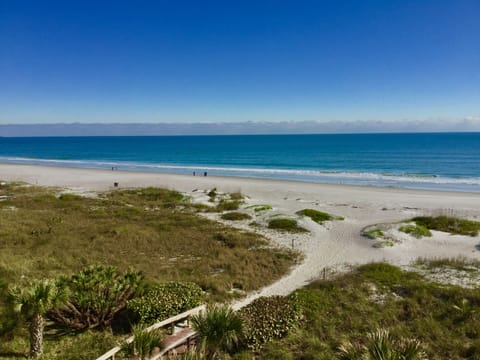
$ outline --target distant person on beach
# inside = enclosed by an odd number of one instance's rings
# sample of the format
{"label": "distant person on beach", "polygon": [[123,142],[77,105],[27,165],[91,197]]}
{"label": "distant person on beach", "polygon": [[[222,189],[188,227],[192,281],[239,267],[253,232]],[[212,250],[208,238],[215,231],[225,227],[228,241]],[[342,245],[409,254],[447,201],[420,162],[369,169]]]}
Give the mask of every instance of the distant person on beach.
{"label": "distant person on beach", "polygon": [[206,177],[207,176],[207,172],[204,172],[204,176]]}
{"label": "distant person on beach", "polygon": [[194,170],[193,172],[193,176],[197,175],[196,174]]}

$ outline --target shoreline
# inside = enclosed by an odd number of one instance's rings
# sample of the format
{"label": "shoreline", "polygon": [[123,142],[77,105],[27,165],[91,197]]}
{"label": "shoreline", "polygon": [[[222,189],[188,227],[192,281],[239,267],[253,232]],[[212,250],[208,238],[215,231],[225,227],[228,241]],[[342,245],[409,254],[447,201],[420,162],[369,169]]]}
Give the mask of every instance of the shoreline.
{"label": "shoreline", "polygon": [[[334,189],[341,188],[356,190],[361,191],[365,189],[368,191],[418,193],[429,193],[441,195],[455,195],[478,196],[480,200],[480,192],[430,189],[423,189],[391,186],[369,185],[363,185],[339,183],[327,182],[317,182],[305,180],[300,180],[241,176],[213,175],[203,176],[201,172],[197,176],[168,172],[121,169],[112,170],[108,168],[99,168],[60,166],[52,165],[4,163],[0,162],[0,180],[8,180],[1,177],[5,171],[10,171],[15,168],[28,170],[23,172],[28,178],[41,179],[43,176],[30,169],[58,169],[62,171],[68,170],[74,172],[90,172],[102,174],[120,174],[119,177],[133,179],[135,175],[153,177],[153,176],[170,178],[177,177],[184,180],[193,179],[205,182],[213,182],[210,180],[214,180],[224,183],[230,182],[247,183],[252,183],[256,182],[263,184],[274,183],[307,186],[315,186]],[[98,189],[90,189],[96,191],[109,190],[103,185]],[[56,183],[51,186],[71,186],[66,184],[58,184]],[[37,185],[49,186],[47,183]],[[26,181],[20,179],[17,181]],[[127,174],[132,176],[124,176]],[[138,185],[133,186],[138,188]]]}
{"label": "shoreline", "polygon": [[480,195],[480,177],[459,177],[442,175],[414,173],[374,172],[355,170],[343,170],[297,169],[244,167],[240,166],[190,165],[147,163],[141,163],[104,160],[71,160],[51,159],[17,158],[0,157],[0,164],[7,165],[57,167],[62,168],[96,170],[109,170],[114,168],[120,171],[140,173],[148,173],[189,176],[195,172],[201,177],[205,171],[210,173],[210,177],[250,179],[248,180],[287,181],[317,184],[324,184],[381,188],[389,188],[410,190],[471,193]]}
{"label": "shoreline", "polygon": [[[341,270],[350,266],[376,261],[384,261],[401,266],[407,266],[420,258],[448,258],[463,257],[480,261],[480,236],[474,237],[459,236],[442,233],[429,238],[415,239],[409,238],[391,247],[375,248],[372,240],[361,235],[361,229],[376,224],[400,222],[416,216],[442,214],[448,214],[480,221],[480,193],[453,192],[329,184],[309,183],[267,179],[250,179],[234,177],[200,176],[91,169],[48,166],[0,164],[0,181],[22,181],[39,186],[59,186],[83,194],[115,189],[112,183],[119,182],[119,189],[154,186],[180,191],[200,202],[208,190],[214,188],[223,193],[241,192],[247,197],[245,207],[257,204],[269,204],[273,209],[266,215],[298,218],[299,225],[309,230],[308,234],[290,234],[277,232],[263,227],[259,230],[244,224],[227,223],[229,225],[259,232],[269,238],[272,243],[279,246],[291,246],[293,241],[295,249],[303,253],[304,259],[281,279],[235,303],[234,307],[241,307],[259,296],[285,295],[321,276],[324,269]],[[343,217],[344,221],[333,221],[320,225],[307,218],[299,217],[296,212],[307,207]],[[212,214],[212,220],[220,220],[219,214]]]}

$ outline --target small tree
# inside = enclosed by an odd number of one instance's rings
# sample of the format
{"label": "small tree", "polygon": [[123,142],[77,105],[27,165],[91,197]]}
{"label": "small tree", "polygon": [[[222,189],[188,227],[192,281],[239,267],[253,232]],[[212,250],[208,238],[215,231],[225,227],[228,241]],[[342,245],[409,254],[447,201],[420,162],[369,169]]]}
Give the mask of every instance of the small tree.
{"label": "small tree", "polygon": [[13,298],[15,305],[15,310],[23,314],[29,323],[30,343],[30,357],[40,357],[43,352],[43,339],[45,323],[45,314],[49,311],[65,303],[67,298],[65,290],[57,285],[56,281],[50,280],[44,280],[44,281],[32,284],[28,289],[12,288],[10,292]]}
{"label": "small tree", "polygon": [[207,309],[205,313],[192,317],[192,325],[197,332],[202,342],[202,345],[208,359],[213,359],[218,358],[221,351],[231,351],[239,342],[242,336],[243,330],[242,320],[231,308],[224,306],[212,306]]}

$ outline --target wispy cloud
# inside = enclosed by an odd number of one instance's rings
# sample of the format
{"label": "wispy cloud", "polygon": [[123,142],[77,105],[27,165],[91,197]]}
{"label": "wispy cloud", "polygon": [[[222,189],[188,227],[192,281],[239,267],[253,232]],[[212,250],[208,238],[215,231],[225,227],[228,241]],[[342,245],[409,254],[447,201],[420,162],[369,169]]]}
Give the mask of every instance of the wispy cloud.
{"label": "wispy cloud", "polygon": [[122,136],[161,135],[223,135],[246,134],[296,134],[319,133],[381,133],[404,132],[480,132],[480,116],[475,115],[457,119],[444,119],[440,118],[421,120],[373,121],[330,121],[326,122],[306,121],[274,122],[239,122],[231,123],[223,122],[201,123],[98,123],[91,124],[79,123],[43,124],[10,124],[0,125],[0,136],[10,137],[27,136]]}

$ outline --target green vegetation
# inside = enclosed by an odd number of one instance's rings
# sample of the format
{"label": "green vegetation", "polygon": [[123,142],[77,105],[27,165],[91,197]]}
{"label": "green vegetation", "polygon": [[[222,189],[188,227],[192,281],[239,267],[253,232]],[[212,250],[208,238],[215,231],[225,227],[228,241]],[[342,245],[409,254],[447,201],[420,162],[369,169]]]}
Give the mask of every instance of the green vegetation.
{"label": "green vegetation", "polygon": [[[172,281],[195,281],[218,300],[227,298],[233,282],[242,283],[245,290],[257,289],[280,277],[294,262],[296,254],[287,250],[266,248],[268,241],[258,234],[237,230],[199,216],[189,202],[185,202],[182,195],[173,191],[151,188],[116,191],[99,194],[98,199],[67,195],[58,198],[54,189],[31,186],[10,186],[7,191],[17,196],[0,202],[0,279],[6,283],[27,283],[29,279],[54,278],[75,273],[90,265],[103,264],[115,266],[122,272],[132,268],[142,273],[146,279],[159,282]],[[6,191],[1,187],[0,194]],[[17,210],[8,210],[11,206]]]}
{"label": "green vegetation", "polygon": [[480,271],[480,261],[468,259],[461,257],[456,258],[450,258],[428,259],[418,259],[415,264],[417,266],[421,268],[431,269],[442,268],[448,268],[460,271],[473,272]]}
{"label": "green vegetation", "polygon": [[43,354],[43,345],[44,329],[46,324],[45,317],[47,312],[59,306],[63,305],[66,301],[66,294],[63,288],[58,286],[56,282],[51,280],[44,280],[44,281],[32,284],[28,289],[21,289],[14,287],[10,290],[14,302],[16,311],[23,314],[29,324],[30,344],[30,350],[29,355],[34,358],[39,357]]}
{"label": "green vegetation", "polygon": [[225,211],[229,211],[238,210],[241,204],[241,202],[239,201],[233,201],[221,200],[216,207],[216,211],[221,212]]}
{"label": "green vegetation", "polygon": [[156,285],[147,290],[144,295],[140,296],[128,301],[127,307],[133,316],[134,320],[147,324],[151,324],[155,322],[164,320],[170,317],[198,306],[203,302],[204,294],[201,288],[194,283],[188,283],[168,282],[168,283]]}
{"label": "green vegetation", "polygon": [[423,237],[431,237],[432,235],[428,228],[424,226],[416,224],[417,225],[404,225],[399,228],[399,231],[401,231],[405,233],[410,234],[416,238],[419,239]]}
{"label": "green vegetation", "polygon": [[210,202],[214,202],[218,194],[217,195],[217,190],[218,189],[214,188],[210,190],[207,194],[208,197]]}
{"label": "green vegetation", "polygon": [[149,359],[152,352],[155,348],[161,348],[162,334],[158,330],[148,331],[146,330],[146,326],[141,324],[133,326],[132,334],[134,337],[134,341],[130,343],[124,343],[122,346],[122,352],[125,356],[129,357],[134,357],[141,360],[145,360]]}
{"label": "green vegetation", "polygon": [[[237,230],[197,215],[197,208],[177,192],[154,188],[125,190],[101,193],[96,197],[83,197],[72,194],[58,194],[59,189],[38,187],[11,183],[0,188],[0,195],[13,194],[15,196],[0,200],[0,357],[10,358],[23,355],[28,345],[28,330],[10,309],[6,294],[9,286],[15,284],[24,289],[32,280],[63,277],[63,283],[74,281],[72,276],[97,263],[115,267],[119,273],[113,277],[114,283],[121,287],[121,278],[132,269],[135,274],[141,273],[145,279],[142,283],[161,283],[170,281],[195,282],[208,294],[207,301],[223,301],[239,295],[230,291],[233,286],[249,291],[265,286],[284,274],[296,260],[297,254],[292,251],[269,247],[266,239],[254,233]],[[110,319],[101,326],[106,328],[98,332],[87,331],[60,336],[57,330],[48,328],[45,334],[44,351],[46,358],[77,359],[91,359],[112,347],[122,333]],[[81,289],[106,289],[98,279],[89,284],[80,282],[68,285],[72,288],[69,301],[79,307],[88,296]],[[130,290],[123,293],[128,299]]]}
{"label": "green vegetation", "polygon": [[345,342],[368,346],[369,340],[365,335],[379,329],[387,329],[394,339],[414,338],[420,341],[428,359],[480,359],[480,312],[471,310],[478,309],[480,302],[480,292],[476,289],[468,289],[455,286],[439,285],[425,280],[420,274],[403,271],[397,267],[382,263],[363,265],[355,271],[332,280],[317,281],[306,287],[295,292],[304,320],[285,338],[267,343],[257,358],[264,359],[336,359],[340,345]]}
{"label": "green vegetation", "polygon": [[480,222],[476,221],[467,220],[454,217],[440,216],[436,217],[416,217],[412,219],[418,225],[424,226],[428,229],[446,232],[453,234],[464,235],[473,237],[478,236],[480,228]]}
{"label": "green vegetation", "polygon": [[201,351],[207,359],[213,359],[220,358],[221,352],[230,352],[236,348],[239,344],[243,334],[243,327],[241,318],[229,307],[215,305],[209,307],[204,314],[193,316],[191,320],[193,327],[197,332],[201,340],[202,347]]}
{"label": "green vegetation", "polygon": [[337,220],[344,220],[344,218],[342,217],[336,216],[328,213],[313,209],[304,209],[297,212],[298,215],[305,216],[310,218],[314,221],[319,224],[321,224],[326,221]]}
{"label": "green vegetation", "polygon": [[297,325],[301,315],[298,307],[296,296],[290,296],[286,297],[280,296],[274,296],[270,297],[263,297],[259,298],[240,310],[239,314],[244,324],[245,344],[250,349],[254,351],[259,351],[263,345],[274,339],[281,338],[287,335],[292,328]]}
{"label": "green vegetation", "polygon": [[292,232],[300,233],[303,232],[307,232],[309,231],[304,228],[299,226],[297,222],[298,221],[294,219],[282,218],[275,218],[277,219],[273,219],[269,220],[268,224],[268,228],[278,230]]}
{"label": "green vegetation", "polygon": [[221,215],[221,218],[225,220],[238,221],[245,220],[249,220],[253,218],[249,215],[244,213],[238,212],[230,212]]}
{"label": "green vegetation", "polygon": [[349,342],[342,345],[339,350],[339,360],[420,360],[427,359],[421,349],[421,345],[419,341],[415,339],[395,339],[387,330],[381,329],[368,335],[368,340],[367,344],[353,343]]}
{"label": "green vegetation", "polygon": [[247,209],[253,209],[256,213],[269,210],[272,210],[272,206],[268,205],[250,205],[252,206],[248,206]]}
{"label": "green vegetation", "polygon": [[384,234],[382,230],[378,228],[371,228],[373,229],[365,230],[361,234],[371,239],[383,238],[384,236]]}
{"label": "green vegetation", "polygon": [[230,193],[229,196],[231,200],[236,201],[242,201],[244,199],[244,195],[239,192],[234,192],[236,193]]}
{"label": "green vegetation", "polygon": [[142,276],[136,272],[129,271],[124,274],[119,273],[114,266],[92,266],[68,278],[61,279],[60,286],[68,291],[69,296],[65,306],[54,309],[48,313],[48,317],[59,325],[76,330],[82,330],[94,328],[105,328],[110,327],[115,316],[125,308],[127,301],[133,297],[138,291],[142,282]]}

